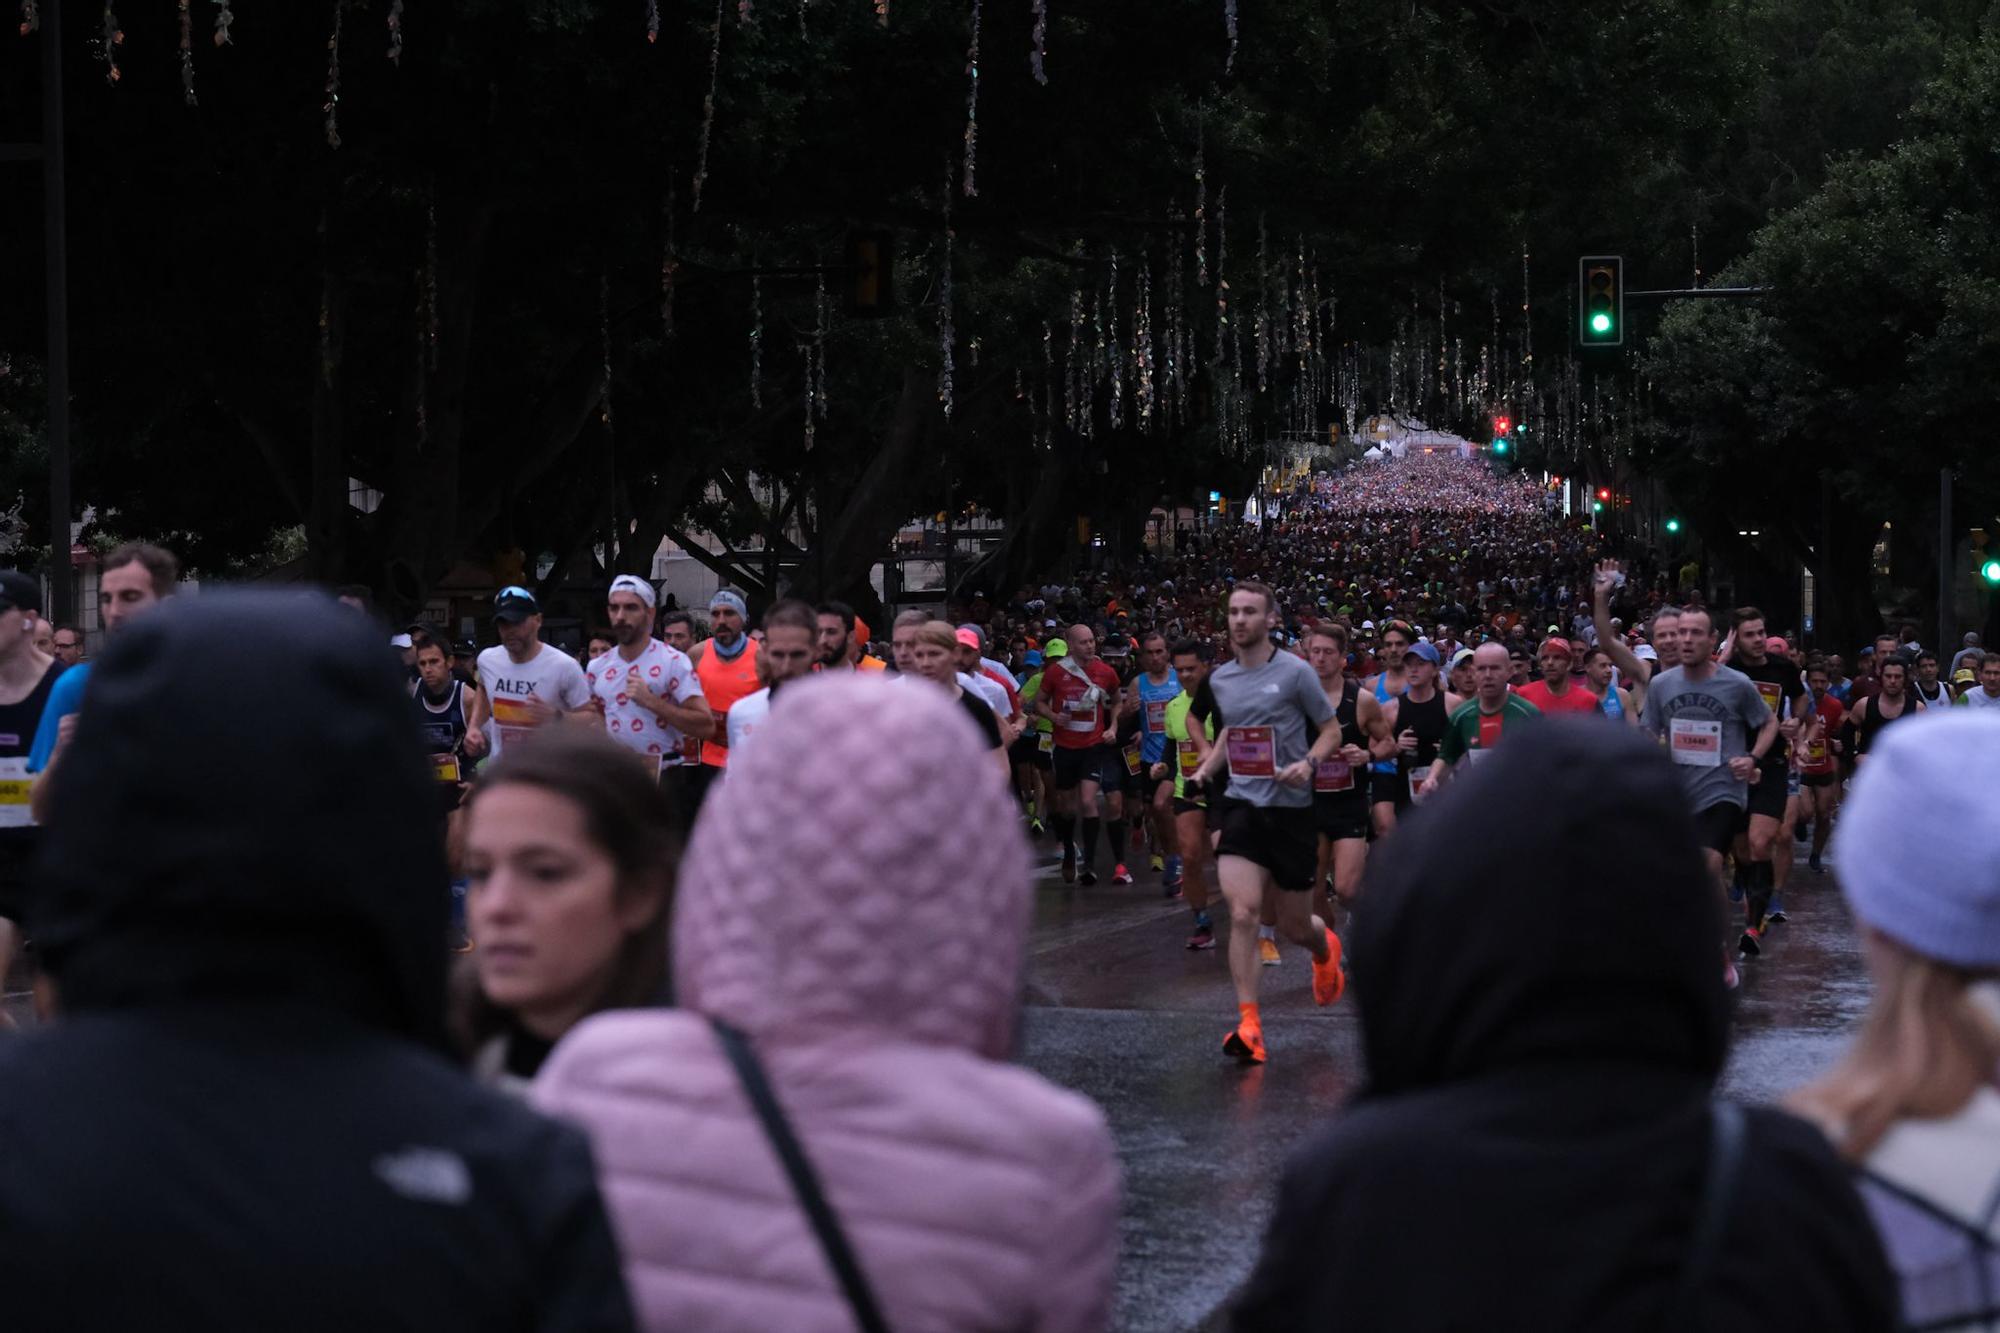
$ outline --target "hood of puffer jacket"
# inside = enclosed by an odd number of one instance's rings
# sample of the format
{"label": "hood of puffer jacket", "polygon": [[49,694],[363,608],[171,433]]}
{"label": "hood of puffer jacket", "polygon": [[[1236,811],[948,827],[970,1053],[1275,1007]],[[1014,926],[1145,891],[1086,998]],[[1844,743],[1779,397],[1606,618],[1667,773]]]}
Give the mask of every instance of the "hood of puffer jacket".
{"label": "hood of puffer jacket", "polygon": [[794,682],[783,688],[764,725],[704,804],[683,863],[672,926],[676,1003],[765,1038],[810,1038],[877,1028],[889,1037],[969,1049],[996,1059],[1009,1052],[1020,1003],[1022,961],[1032,902],[1027,844],[999,766],[962,707],[931,682],[842,672]]}
{"label": "hood of puffer jacket", "polygon": [[448,895],[433,789],[395,656],[368,622],[323,597],[266,592],[223,592],[172,599],[114,636],[92,669],[73,741],[51,777],[54,818],[44,838],[32,927],[67,1011],[132,1007],[186,1000],[254,1005],[291,1000],[334,1010],[366,1025],[441,1045]]}
{"label": "hood of puffer jacket", "polygon": [[1461,1082],[1525,1066],[1612,1061],[1677,1071],[1704,1085],[1715,1081],[1726,1054],[1727,999],[1722,983],[1721,920],[1674,766],[1635,731],[1593,718],[1555,718],[1521,729],[1414,815],[1370,860],[1363,907],[1356,915],[1357,988],[1370,1076],[1368,1096]]}

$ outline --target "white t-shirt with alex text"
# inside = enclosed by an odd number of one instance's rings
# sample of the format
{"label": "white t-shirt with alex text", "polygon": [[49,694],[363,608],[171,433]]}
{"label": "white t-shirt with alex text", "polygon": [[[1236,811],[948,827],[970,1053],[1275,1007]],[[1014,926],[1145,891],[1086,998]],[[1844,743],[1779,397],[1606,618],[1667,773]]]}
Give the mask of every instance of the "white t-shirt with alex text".
{"label": "white t-shirt with alex text", "polygon": [[479,684],[490,700],[492,712],[492,754],[498,758],[510,738],[519,738],[535,727],[533,717],[527,708],[527,699],[537,699],[557,711],[572,711],[586,706],[592,694],[583,669],[572,656],[544,643],[527,663],[515,663],[503,645],[482,650],[476,661]]}
{"label": "white t-shirt with alex text", "polygon": [[604,704],[606,730],[612,739],[646,757],[658,756],[662,766],[673,767],[680,763],[684,736],[633,701],[630,693],[633,671],[644,689],[679,706],[704,696],[700,681],[688,656],[658,639],[650,639],[638,657],[628,662],[616,648],[594,660],[584,672],[592,691]]}

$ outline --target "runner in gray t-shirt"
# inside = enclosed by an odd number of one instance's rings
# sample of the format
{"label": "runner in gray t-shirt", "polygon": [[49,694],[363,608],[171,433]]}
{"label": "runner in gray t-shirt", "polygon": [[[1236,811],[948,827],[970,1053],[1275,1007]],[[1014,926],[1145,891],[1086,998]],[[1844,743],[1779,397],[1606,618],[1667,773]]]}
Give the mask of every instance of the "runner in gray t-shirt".
{"label": "runner in gray t-shirt", "polygon": [[1272,591],[1261,583],[1239,581],[1227,597],[1227,614],[1233,659],[1208,677],[1223,730],[1193,778],[1202,782],[1226,762],[1230,771],[1226,793],[1219,805],[1218,877],[1231,914],[1228,956],[1239,1005],[1239,1023],[1225,1039],[1224,1052],[1247,1064],[1265,1062],[1259,1005],[1258,921],[1266,894],[1275,889],[1278,932],[1312,953],[1314,998],[1321,1005],[1334,1003],[1344,988],[1339,937],[1311,910],[1311,892],[1318,865],[1317,831],[1312,812],[1311,780],[1317,763],[1337,749],[1341,728],[1325,726],[1310,744],[1308,723],[1318,727],[1334,717],[1315,672],[1301,658],[1278,651],[1270,636],[1277,619]]}
{"label": "runner in gray t-shirt", "polygon": [[[1692,607],[1681,615],[1678,630],[1680,665],[1654,675],[1648,689],[1641,725],[1663,740],[1680,773],[1714,885],[1727,921],[1725,858],[1746,816],[1748,787],[1777,737],[1779,721],[1748,677],[1713,660],[1718,641],[1710,612]],[[1725,949],[1725,982],[1734,987],[1736,970]]]}

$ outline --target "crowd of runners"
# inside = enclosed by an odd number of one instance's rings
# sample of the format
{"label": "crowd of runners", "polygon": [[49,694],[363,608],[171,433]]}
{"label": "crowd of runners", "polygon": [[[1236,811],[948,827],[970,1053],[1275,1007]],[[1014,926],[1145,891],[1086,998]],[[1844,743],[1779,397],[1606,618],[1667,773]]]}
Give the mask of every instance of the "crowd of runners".
{"label": "crowd of runners", "polygon": [[[1018,919],[991,922],[1016,843],[1037,847],[1065,892],[1129,891],[1185,901],[1189,921],[1160,947],[1224,953],[1235,1010],[1219,1050],[1248,1066],[1268,1061],[1259,982],[1287,942],[1307,953],[1315,1002],[1337,1004],[1354,969],[1379,965],[1352,947],[1371,856],[1434,836],[1425,807],[1552,717],[1571,715],[1665,753],[1729,931],[1708,956],[1729,987],[1782,939],[1787,888],[1825,869],[1846,786],[1905,722],[1930,710],[2000,710],[2000,659],[1971,635],[1947,657],[1904,634],[1882,636],[1855,657],[1807,652],[1755,607],[1714,608],[1666,562],[1608,548],[1591,526],[1559,517],[1534,481],[1455,456],[1426,454],[1301,480],[1264,521],[1175,534],[1128,565],[895,617],[879,637],[848,605],[780,599],[758,612],[726,588],[699,615],[662,609],[652,582],[622,574],[605,589],[602,628],[575,654],[545,640],[540,599],[521,585],[498,590],[484,650],[418,623],[390,636],[401,721],[428,762],[414,788],[370,784],[370,801],[404,791],[453,890],[450,938],[460,954],[446,1028],[475,1076],[603,1130],[636,1102],[670,1105],[680,1133],[700,1123],[700,1097],[623,1054],[641,1039],[709,1051],[710,1029],[592,1027],[596,1042],[561,1040],[596,1011],[658,1005],[669,990],[665,921],[706,892],[724,953],[808,952],[788,1002],[839,1027],[843,1003],[886,1007],[987,1059],[998,1053],[1018,967]],[[152,616],[180,583],[171,553],[135,543],[103,561],[99,608],[115,682],[93,690],[79,630],[46,622],[36,580],[0,571],[0,973],[31,931],[45,956],[48,1008],[99,985],[65,916],[85,888],[35,901],[35,844],[108,789],[107,741],[88,751],[95,782],[64,777],[82,724],[135,745],[170,732],[129,679],[173,658],[193,616]],[[1088,1211],[1072,1248],[1107,1271],[1116,1176],[1101,1123],[1050,1090],[967,1070],[935,1075],[1069,1125]],[[345,704],[309,683],[254,743],[308,764],[338,764],[343,741],[296,739]],[[947,905],[957,942],[881,973],[858,955]],[[708,1019],[781,1157],[784,1137],[729,1026],[752,1021],[712,1008]],[[729,967],[689,963],[674,985],[687,1004],[752,993]],[[653,1250],[672,1254],[699,1222],[642,1212]],[[1023,1297],[999,1274],[967,1298],[982,1310]],[[321,615],[363,624],[366,592],[348,588]],[[675,906],[673,864],[691,835],[689,887]],[[153,647],[117,658],[134,625],[155,623]],[[203,634],[242,627],[224,596]],[[933,764],[947,732],[971,768]],[[973,1011],[934,1000],[969,986]],[[1045,1156],[1002,1135],[994,1152]],[[675,924],[676,958],[699,935]],[[776,893],[763,873],[792,856]],[[695,1298],[671,1308],[705,1327]],[[182,755],[192,781],[210,756]],[[776,700],[816,677],[794,706]]]}

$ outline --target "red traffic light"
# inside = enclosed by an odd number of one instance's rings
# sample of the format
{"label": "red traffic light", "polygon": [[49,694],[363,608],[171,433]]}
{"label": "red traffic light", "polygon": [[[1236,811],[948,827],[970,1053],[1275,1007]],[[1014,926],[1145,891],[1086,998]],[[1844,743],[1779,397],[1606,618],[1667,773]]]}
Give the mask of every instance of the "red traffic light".
{"label": "red traffic light", "polygon": [[1598,500],[1610,500],[1611,493],[1608,488],[1600,488],[1597,493]]}
{"label": "red traffic light", "polygon": [[1504,436],[1510,432],[1512,424],[1510,418],[1504,415],[1499,415],[1494,418],[1493,424],[1496,435]]}

